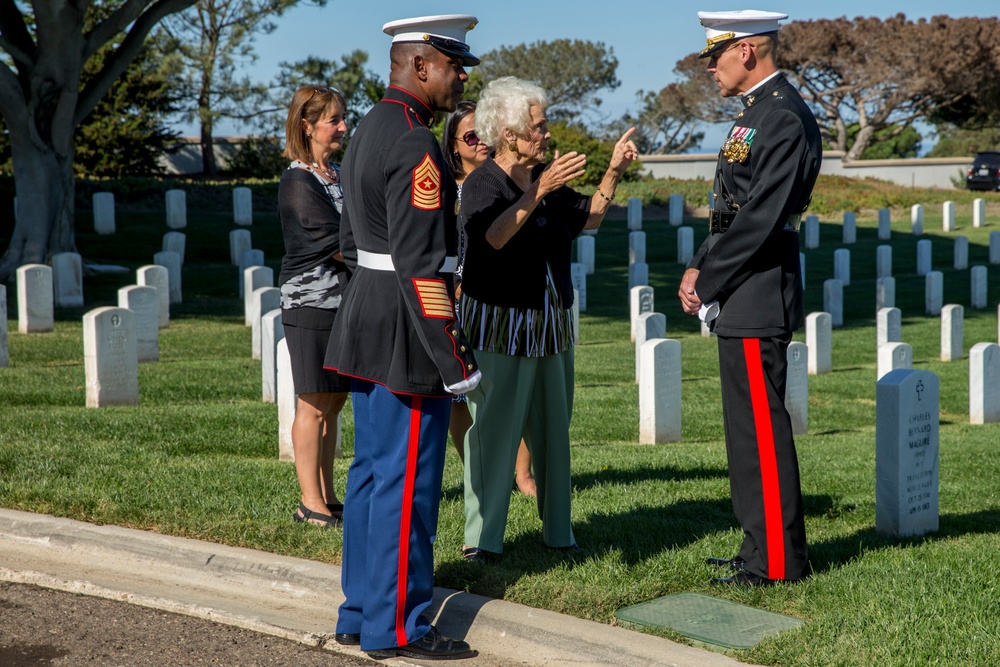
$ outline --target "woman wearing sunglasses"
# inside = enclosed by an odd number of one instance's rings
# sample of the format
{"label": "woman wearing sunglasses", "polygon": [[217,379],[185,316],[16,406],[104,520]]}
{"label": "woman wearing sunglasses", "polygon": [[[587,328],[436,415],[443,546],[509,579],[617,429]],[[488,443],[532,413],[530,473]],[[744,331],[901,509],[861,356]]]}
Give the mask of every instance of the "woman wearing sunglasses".
{"label": "woman wearing sunglasses", "polygon": [[[476,103],[468,100],[459,103],[455,111],[447,117],[442,135],[442,149],[457,181],[459,202],[461,198],[462,185],[468,175],[488,159],[489,147],[477,137],[474,127]],[[466,395],[462,394],[454,398],[449,429],[454,444],[460,458],[464,462],[464,437],[472,423]],[[515,480],[518,490],[530,496],[535,496],[535,483],[531,473],[531,459],[526,445],[522,440],[518,454],[515,469]],[[461,278],[464,261],[465,235],[461,225],[459,225],[459,242],[460,252],[458,268],[455,273],[456,295],[456,305],[461,291]]]}

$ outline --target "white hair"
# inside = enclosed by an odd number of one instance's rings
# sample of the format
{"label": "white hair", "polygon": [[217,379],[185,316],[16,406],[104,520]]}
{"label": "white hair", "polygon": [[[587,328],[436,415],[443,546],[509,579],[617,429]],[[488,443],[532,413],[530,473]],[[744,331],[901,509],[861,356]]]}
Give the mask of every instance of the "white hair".
{"label": "white hair", "polygon": [[485,87],[477,104],[474,125],[477,134],[485,144],[495,149],[503,145],[503,130],[509,129],[519,136],[524,136],[528,131],[531,121],[530,107],[538,105],[544,109],[549,105],[545,91],[534,83],[511,76],[505,76],[492,81]]}

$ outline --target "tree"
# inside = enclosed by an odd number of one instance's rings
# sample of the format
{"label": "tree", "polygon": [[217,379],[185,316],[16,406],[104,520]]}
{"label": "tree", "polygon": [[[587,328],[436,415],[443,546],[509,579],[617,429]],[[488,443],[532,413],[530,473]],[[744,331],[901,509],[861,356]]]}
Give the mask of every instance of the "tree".
{"label": "tree", "polygon": [[[216,121],[223,117],[239,119],[250,119],[254,114],[246,109],[247,103],[265,93],[262,87],[251,82],[249,77],[237,77],[237,66],[253,62],[256,58],[252,45],[254,33],[269,33],[277,27],[272,20],[296,4],[299,0],[201,0],[188,11],[170,17],[163,26],[169,38],[164,48],[180,55],[187,66],[182,81],[188,107],[184,119],[199,122],[203,170],[206,175],[214,176],[218,172],[213,149],[213,132]],[[326,0],[311,0],[317,6],[325,6]]]}
{"label": "tree", "polygon": [[504,46],[481,55],[481,65],[475,70],[476,76],[467,87],[468,99],[477,99],[483,82],[510,75],[537,83],[546,91],[549,101],[548,116],[554,120],[576,120],[586,111],[592,110],[601,105],[597,92],[605,89],[612,90],[621,85],[616,76],[618,61],[613,54],[613,49],[601,43],[579,40],[560,39],[549,42],[538,41],[530,45]]}
{"label": "tree", "polygon": [[[167,126],[167,118],[179,110],[175,82],[179,69],[177,59],[159,57],[147,44],[119,80],[78,127],[75,134],[75,169],[77,174],[102,177],[143,176],[163,172],[160,160],[177,141],[180,134]],[[99,70],[111,49],[105,48],[86,64],[83,76],[84,84]]]}
{"label": "tree", "polygon": [[[797,82],[804,97],[816,110],[824,140],[835,149],[845,151],[847,160],[860,159],[871,144],[894,139],[918,119],[926,118],[967,98],[985,77],[996,77],[995,56],[998,19],[954,19],[944,16],[913,22],[899,14],[884,21],[874,18],[839,19],[794,22],[782,29],[777,57],[778,66],[788,71]],[[856,123],[859,130],[851,143],[849,127]],[[976,56],[957,57],[953,54],[972,54]]]}
{"label": "tree", "polygon": [[337,88],[344,96],[347,103],[346,117],[349,130],[354,128],[369,108],[381,99],[385,91],[385,85],[378,75],[365,67],[368,60],[367,52],[357,50],[343,56],[339,65],[334,61],[313,57],[295,63],[279,62],[279,73],[266,96],[261,96],[254,122],[258,134],[240,143],[229,163],[230,170],[236,175],[267,177],[275,175],[288,165],[282,154],[282,147],[288,106],[295,90],[306,84],[328,85]]}
{"label": "tree", "polygon": [[697,59],[697,54],[691,54],[677,62],[674,71],[679,80],[666,86],[657,93],[641,91],[637,95],[641,105],[638,115],[627,114],[615,127],[621,130],[633,125],[637,128],[633,139],[642,154],[663,154],[682,153],[697,147],[705,133],[696,131],[701,123],[714,123],[723,122],[734,117],[740,107],[734,100],[721,97],[712,78],[705,69],[705,61]]}
{"label": "tree", "polygon": [[[189,7],[195,0],[127,0],[115,6],[106,18],[87,25],[95,10],[90,3],[65,0],[32,0],[30,14],[23,13],[16,0],[0,0],[0,47],[7,57],[0,61],[0,115],[8,129],[17,198],[17,218],[10,244],[0,262],[0,281],[8,281],[20,264],[44,262],[51,252],[74,251],[74,130],[91,112],[138,55],[149,32],[166,16]],[[112,45],[112,52],[85,85],[81,85],[85,66],[105,45]]]}

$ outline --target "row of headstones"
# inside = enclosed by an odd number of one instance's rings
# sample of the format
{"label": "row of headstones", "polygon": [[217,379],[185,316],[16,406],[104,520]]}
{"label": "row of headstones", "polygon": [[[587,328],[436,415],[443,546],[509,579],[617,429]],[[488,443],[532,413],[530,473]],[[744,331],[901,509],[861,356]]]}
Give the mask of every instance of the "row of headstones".
{"label": "row of headstones", "polygon": [[[819,216],[811,215],[806,217],[803,226],[804,243],[807,249],[819,248]],[[843,216],[842,244],[856,244],[857,233],[856,212],[845,212]],[[878,210],[877,239],[882,240],[891,240],[891,211],[887,207]],[[924,234],[924,205],[917,204],[911,207],[911,231],[913,235],[919,236]],[[956,230],[956,206],[954,201],[946,201],[943,205],[943,231],[950,232]],[[973,228],[985,227],[986,222],[986,208],[984,199],[978,198],[973,201]]]}
{"label": "row of headstones", "polygon": [[[851,250],[844,248],[834,250],[834,278],[841,280],[844,286],[849,286],[851,281]],[[876,278],[893,277],[893,248],[888,245],[879,245],[876,249]],[[917,242],[916,274],[923,277],[932,271],[932,242],[926,239]],[[968,269],[969,242],[967,236],[957,236],[954,241],[953,268],[958,271]],[[1000,232],[991,232],[990,239],[989,264],[1000,264]]]}
{"label": "row of headstones", "polygon": [[[632,288],[630,295],[630,314],[631,336],[635,346],[635,380],[640,388],[640,443],[645,444],[680,440],[680,380],[679,343],[666,341],[666,315],[654,312],[654,289],[644,285]],[[833,318],[829,312],[810,313],[806,320],[806,343],[792,342],[788,349],[788,370],[786,404],[792,417],[794,433],[806,433],[808,428],[808,375],[832,372],[832,340]],[[1000,421],[1000,347],[992,343],[977,343],[970,353],[970,422],[976,424]],[[912,351],[907,344],[899,342],[901,337],[901,312],[896,308],[882,308],[877,317],[878,379],[893,369],[912,367]],[[941,358],[944,362],[963,358],[963,306],[950,304],[942,310]],[[659,345],[646,351],[645,345],[654,340]],[[1000,307],[998,307],[998,341],[1000,341]],[[653,368],[652,374],[642,372],[644,368]],[[668,365],[658,370],[658,364]]]}
{"label": "row of headstones", "polygon": [[[92,196],[95,232],[100,235],[114,234],[116,230],[115,205],[114,194],[109,192],[97,192]],[[172,229],[179,229],[187,227],[186,191],[178,189],[172,189],[165,192],[165,202],[167,226]],[[252,204],[252,190],[247,187],[233,187],[233,208],[234,224],[241,226],[251,226],[253,221]]]}

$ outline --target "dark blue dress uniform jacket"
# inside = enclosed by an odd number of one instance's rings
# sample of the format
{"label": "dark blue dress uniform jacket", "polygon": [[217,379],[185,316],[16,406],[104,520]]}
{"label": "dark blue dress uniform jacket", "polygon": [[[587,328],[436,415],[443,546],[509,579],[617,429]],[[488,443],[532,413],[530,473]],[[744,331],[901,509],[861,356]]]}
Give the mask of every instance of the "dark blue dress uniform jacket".
{"label": "dark blue dress uniform jacket", "polygon": [[807,206],[820,168],[822,156],[821,138],[815,118],[799,94],[781,73],[741,100],[745,107],[735,122],[734,132],[754,131],[748,157],[744,161],[730,160],[721,153],[714,185],[715,209],[736,214],[726,232],[710,234],[688,266],[700,270],[694,290],[703,303],[720,302],[721,312],[712,325],[713,332],[721,336],[744,337],[778,336],[801,328],[804,319],[798,234],[785,232],[786,224],[797,219]]}
{"label": "dark blue dress uniform jacket", "polygon": [[[431,396],[445,396],[444,386],[461,382],[477,370],[471,349],[456,321],[453,300],[453,274],[440,271],[447,257],[457,256],[456,184],[436,139],[428,128],[434,117],[433,111],[408,91],[390,86],[382,100],[365,116],[352,137],[341,166],[345,201],[341,227],[341,247],[352,274],[332,331],[324,365],[343,374],[379,383],[395,393]],[[391,256],[393,272],[358,266],[358,250]]]}

